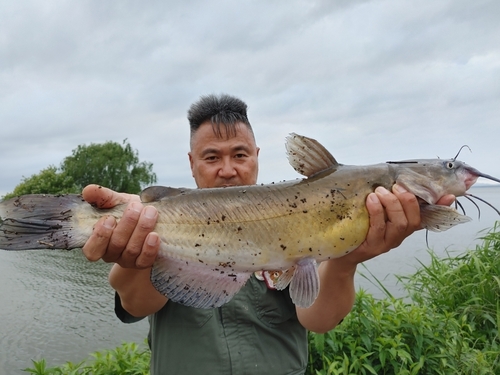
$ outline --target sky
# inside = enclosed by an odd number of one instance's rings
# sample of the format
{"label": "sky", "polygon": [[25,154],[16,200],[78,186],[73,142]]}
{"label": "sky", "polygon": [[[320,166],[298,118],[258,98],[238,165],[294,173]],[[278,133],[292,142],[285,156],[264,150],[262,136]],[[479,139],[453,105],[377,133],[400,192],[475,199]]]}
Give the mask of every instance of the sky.
{"label": "sky", "polygon": [[473,152],[463,150],[459,159],[488,174],[500,177],[500,2],[496,0],[347,0],[301,1],[297,0],[131,1],[28,1],[0,3],[0,196],[12,191],[22,180],[52,165],[57,166],[79,145],[127,140],[138,152],[140,160],[152,163],[160,185],[194,187],[188,163],[189,129],[186,114],[190,105],[202,95],[227,93],[245,100],[260,150],[260,184],[301,177],[288,165],[284,148],[285,136],[293,132],[317,139],[343,164],[367,164],[414,158],[454,157],[461,146],[467,144]]}

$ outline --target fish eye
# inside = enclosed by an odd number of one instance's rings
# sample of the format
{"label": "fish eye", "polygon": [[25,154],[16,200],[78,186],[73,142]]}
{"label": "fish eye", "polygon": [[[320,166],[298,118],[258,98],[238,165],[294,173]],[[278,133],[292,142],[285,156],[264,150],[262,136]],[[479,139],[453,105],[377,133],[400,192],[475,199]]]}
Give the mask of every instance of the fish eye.
{"label": "fish eye", "polygon": [[453,169],[454,167],[454,163],[452,161],[448,161],[446,164],[446,168],[449,169]]}

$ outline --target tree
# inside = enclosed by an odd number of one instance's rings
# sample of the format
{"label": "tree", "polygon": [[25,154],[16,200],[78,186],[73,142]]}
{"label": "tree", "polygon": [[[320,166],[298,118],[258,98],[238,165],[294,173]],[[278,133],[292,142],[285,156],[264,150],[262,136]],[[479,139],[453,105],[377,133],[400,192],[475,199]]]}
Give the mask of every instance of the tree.
{"label": "tree", "polygon": [[78,191],[70,177],[64,174],[58,172],[58,168],[54,166],[49,166],[37,174],[35,174],[28,178],[24,177],[21,183],[15,187],[13,192],[5,195],[3,199],[6,199],[21,195],[30,194],[54,194],[73,193],[77,193]]}
{"label": "tree", "polygon": [[119,143],[109,141],[103,144],[80,145],[73,151],[73,155],[65,158],[61,165],[62,172],[71,177],[74,183],[80,190],[87,185],[91,183],[97,184],[108,187],[119,192],[138,193],[146,186],[156,182],[156,175],[152,170],[154,164],[146,162],[139,162],[138,152],[132,148],[125,138],[121,146]]}
{"label": "tree", "polygon": [[108,187],[116,191],[137,194],[146,186],[156,182],[156,175],[152,170],[154,164],[146,162],[139,162],[138,152],[132,148],[125,138],[122,144],[109,141],[103,144],[80,145],[72,151],[72,155],[65,158],[59,168],[51,166],[28,178],[23,177],[22,182],[16,186],[13,192],[5,195],[4,199],[26,194],[49,194],[80,193],[84,186],[92,183]]}

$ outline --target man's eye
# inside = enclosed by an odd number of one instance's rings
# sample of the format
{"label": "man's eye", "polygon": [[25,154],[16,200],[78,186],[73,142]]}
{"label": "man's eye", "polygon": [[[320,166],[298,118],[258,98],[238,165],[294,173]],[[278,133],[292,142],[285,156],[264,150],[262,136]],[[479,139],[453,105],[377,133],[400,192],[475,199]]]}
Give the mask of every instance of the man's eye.
{"label": "man's eye", "polygon": [[207,161],[216,161],[217,159],[217,157],[215,156],[209,156],[204,159]]}
{"label": "man's eye", "polygon": [[235,158],[243,158],[247,156],[244,154],[237,154],[236,153]]}

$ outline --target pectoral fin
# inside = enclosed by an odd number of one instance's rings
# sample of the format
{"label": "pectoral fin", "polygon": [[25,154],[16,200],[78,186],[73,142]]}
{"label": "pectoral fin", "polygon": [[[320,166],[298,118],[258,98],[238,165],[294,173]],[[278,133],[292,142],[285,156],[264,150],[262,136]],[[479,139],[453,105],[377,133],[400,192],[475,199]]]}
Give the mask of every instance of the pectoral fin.
{"label": "pectoral fin", "polygon": [[251,273],[238,273],[223,269],[218,270],[204,264],[194,261],[188,262],[160,255],[157,259],[153,267],[151,274],[151,280],[155,288],[162,294],[171,300],[187,306],[198,308],[211,308],[218,307],[228,302],[237,293],[250,277]]}
{"label": "pectoral fin", "polygon": [[421,220],[422,227],[431,231],[438,232],[445,231],[459,224],[471,221],[471,218],[467,216],[459,214],[456,210],[448,206],[424,204],[420,206]]}

